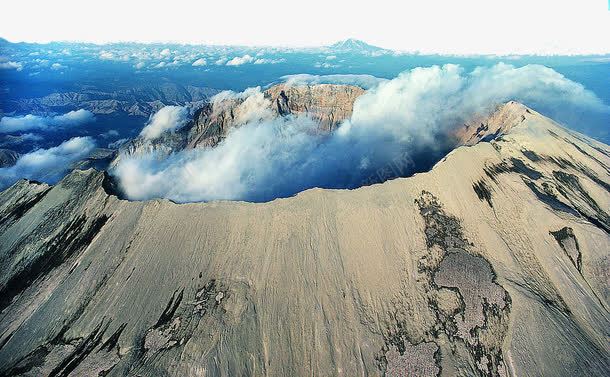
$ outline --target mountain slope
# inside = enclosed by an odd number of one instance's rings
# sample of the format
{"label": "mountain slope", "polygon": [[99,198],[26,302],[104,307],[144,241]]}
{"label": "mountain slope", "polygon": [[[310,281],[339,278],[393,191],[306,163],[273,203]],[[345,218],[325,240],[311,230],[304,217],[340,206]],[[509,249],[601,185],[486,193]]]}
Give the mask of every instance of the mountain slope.
{"label": "mountain slope", "polygon": [[96,114],[113,114],[117,113],[134,116],[148,116],[166,105],[181,105],[189,103],[198,103],[206,100],[219,92],[214,89],[205,87],[183,86],[171,83],[165,83],[160,85],[138,86],[129,89],[110,92],[87,88],[73,92],[52,93],[42,97],[0,101],[5,110],[21,113],[37,113],[44,114],[71,109],[84,109]]}
{"label": "mountain slope", "polygon": [[111,195],[111,182],[95,170],[73,172],[53,188],[22,180],[0,195],[0,373],[8,375],[148,375],[386,375],[601,376],[610,374],[609,330],[610,226],[610,148],[567,130],[526,107],[522,118],[494,141],[456,148],[429,172],[354,190],[309,190],[294,197],[266,203],[216,202],[178,205],[165,200],[128,202]]}
{"label": "mountain slope", "polygon": [[350,53],[370,55],[379,55],[392,52],[389,50],[383,49],[383,48],[371,45],[363,41],[352,38],[348,38],[348,39],[336,42],[328,47],[330,51],[338,53]]}
{"label": "mountain slope", "polygon": [[15,164],[17,160],[18,160],[20,155],[16,152],[8,149],[0,149],[0,168],[9,167]]}

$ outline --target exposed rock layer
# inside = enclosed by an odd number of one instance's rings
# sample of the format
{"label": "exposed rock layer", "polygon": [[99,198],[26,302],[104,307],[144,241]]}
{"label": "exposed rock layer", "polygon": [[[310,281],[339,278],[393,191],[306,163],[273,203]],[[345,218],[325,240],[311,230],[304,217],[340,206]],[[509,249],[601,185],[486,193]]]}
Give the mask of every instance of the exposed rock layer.
{"label": "exposed rock layer", "polygon": [[336,128],[341,122],[351,117],[354,102],[358,97],[364,93],[364,90],[356,86],[344,85],[320,84],[311,86],[297,86],[277,85],[270,88],[265,92],[270,98],[280,115],[294,114],[307,114],[313,119],[318,122],[321,130],[325,132],[329,132]]}

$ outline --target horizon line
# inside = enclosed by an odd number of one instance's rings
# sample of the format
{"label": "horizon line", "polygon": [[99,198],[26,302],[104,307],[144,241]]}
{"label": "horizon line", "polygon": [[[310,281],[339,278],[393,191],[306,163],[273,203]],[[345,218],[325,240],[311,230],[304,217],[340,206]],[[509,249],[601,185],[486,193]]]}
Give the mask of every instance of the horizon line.
{"label": "horizon line", "polygon": [[589,56],[610,56],[610,50],[603,52],[491,52],[469,52],[427,51],[389,48],[371,44],[361,39],[351,37],[338,40],[328,44],[311,45],[267,44],[237,44],[196,41],[156,40],[121,40],[93,41],[72,39],[43,41],[23,40],[15,41],[5,37],[0,36],[0,39],[12,44],[46,45],[53,44],[76,44],[100,46],[126,44],[143,45],[170,45],[193,46],[218,47],[245,48],[264,48],[287,49],[303,49],[301,50],[328,48],[335,44],[350,40],[362,42],[369,46],[392,53],[409,55],[434,56],[434,55],[464,57],[487,56],[497,56],[501,57],[512,56],[566,57]]}

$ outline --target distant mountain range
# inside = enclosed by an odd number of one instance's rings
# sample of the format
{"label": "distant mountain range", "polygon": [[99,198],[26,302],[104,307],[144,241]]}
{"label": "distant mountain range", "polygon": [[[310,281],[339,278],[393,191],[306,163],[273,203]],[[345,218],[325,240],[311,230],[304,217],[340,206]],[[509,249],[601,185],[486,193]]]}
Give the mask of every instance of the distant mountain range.
{"label": "distant mountain range", "polygon": [[[392,50],[385,49],[377,46],[371,45],[361,40],[353,38],[347,38],[347,39],[338,41],[327,47],[338,51],[351,52],[376,52],[383,51],[387,52]],[[122,43],[112,43],[112,45],[123,45],[127,46],[132,45],[137,45],[141,43],[135,42],[124,42]],[[13,44],[13,43],[1,37],[0,38],[0,44]],[[160,45],[173,45],[170,43],[153,43]],[[50,44],[62,44],[62,42],[53,42]],[[21,42],[27,44],[35,44],[37,43]],[[86,44],[95,45],[90,43],[83,43]],[[201,45],[205,47],[205,44]]]}
{"label": "distant mountain range", "polygon": [[138,86],[127,90],[121,90],[110,92],[94,89],[84,89],[77,92],[56,92],[42,97],[17,99],[6,101],[3,106],[6,113],[14,112],[19,113],[38,113],[42,114],[67,109],[83,108],[96,114],[102,114],[123,113],[127,115],[148,116],[162,107],[168,105],[183,105],[189,103],[205,101],[218,92],[216,89],[171,83],[164,83],[159,85]]}

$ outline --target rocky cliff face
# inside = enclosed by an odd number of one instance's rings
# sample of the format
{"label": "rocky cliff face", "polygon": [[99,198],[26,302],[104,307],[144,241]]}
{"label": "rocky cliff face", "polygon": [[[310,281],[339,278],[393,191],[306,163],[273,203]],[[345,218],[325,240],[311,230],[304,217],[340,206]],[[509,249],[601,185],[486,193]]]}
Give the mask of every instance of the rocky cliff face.
{"label": "rocky cliff face", "polygon": [[[93,170],[73,172],[54,187],[22,180],[0,195],[0,375],[53,375],[243,375],[534,376],[609,376],[610,280],[610,147],[565,129],[530,109],[509,103],[495,118],[504,135],[496,140],[454,150],[429,172],[354,190],[309,190],[291,198],[265,203],[216,202],[178,205],[165,200],[131,202],[118,199],[104,174]],[[496,121],[484,121],[492,130]]]}
{"label": "rocky cliff face", "polygon": [[[225,138],[230,129],[241,126],[248,121],[253,120],[248,118],[251,106],[255,105],[260,108],[266,107],[268,111],[267,117],[275,117],[293,115],[307,115],[319,124],[320,132],[329,132],[335,128],[344,120],[351,116],[354,101],[365,91],[357,86],[326,84],[291,86],[281,84],[269,88],[260,95],[249,98],[244,98],[229,96],[205,103],[195,113],[192,121],[176,132],[163,134],[160,138],[153,140],[134,139],[122,148],[121,154],[135,155],[154,151],[163,154],[168,154],[174,151],[191,148],[214,147]],[[248,102],[257,101],[256,105]]]}
{"label": "rocky cliff face", "polygon": [[[319,124],[320,132],[330,132],[343,121],[351,116],[354,101],[365,91],[359,87],[347,85],[325,84],[290,86],[281,84],[273,86],[265,91],[260,101],[266,101],[266,105],[274,116],[307,115]],[[189,133],[189,147],[208,146],[214,146],[224,138],[230,128],[243,124],[244,120],[243,115],[249,110],[243,99],[228,98],[214,103],[209,103],[196,113],[193,126]]]}
{"label": "rocky cliff face", "polygon": [[313,119],[318,122],[322,131],[329,132],[336,128],[341,122],[351,117],[354,101],[365,91],[357,86],[325,84],[319,84],[310,86],[297,86],[277,85],[270,88],[266,91],[277,111],[280,115],[295,114],[307,114]]}

